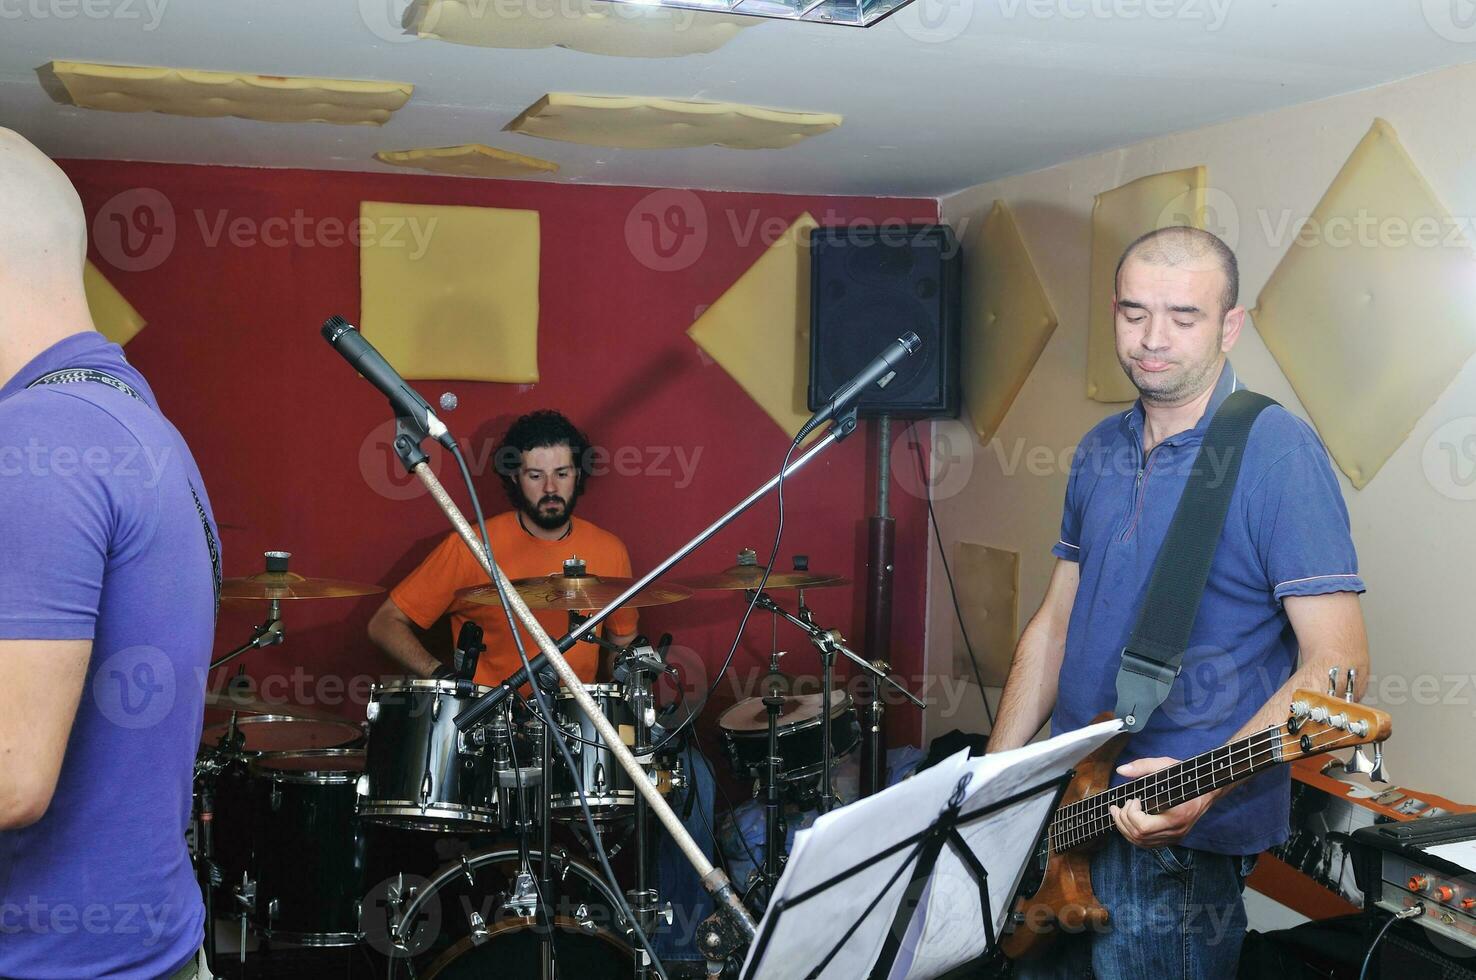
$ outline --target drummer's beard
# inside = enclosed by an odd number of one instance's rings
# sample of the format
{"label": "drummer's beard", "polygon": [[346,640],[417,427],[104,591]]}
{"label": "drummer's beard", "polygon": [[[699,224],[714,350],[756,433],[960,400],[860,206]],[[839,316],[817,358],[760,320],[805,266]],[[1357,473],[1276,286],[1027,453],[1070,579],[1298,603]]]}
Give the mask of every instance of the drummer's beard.
{"label": "drummer's beard", "polygon": [[526,497],[523,498],[521,510],[531,521],[544,530],[551,531],[559,529],[569,522],[574,512],[578,497],[577,491],[572,498],[567,500],[555,494],[544,495],[537,503],[530,502]]}

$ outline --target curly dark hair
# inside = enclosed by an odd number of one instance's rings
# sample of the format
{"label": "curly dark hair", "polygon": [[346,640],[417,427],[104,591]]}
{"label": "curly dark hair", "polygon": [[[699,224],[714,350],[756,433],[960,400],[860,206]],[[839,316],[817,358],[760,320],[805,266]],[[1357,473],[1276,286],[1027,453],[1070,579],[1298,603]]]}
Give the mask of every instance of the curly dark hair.
{"label": "curly dark hair", "polygon": [[504,434],[494,453],[494,467],[512,504],[516,507],[523,507],[523,498],[517,479],[522,462],[522,454],[533,449],[565,445],[569,447],[577,473],[574,495],[576,499],[584,492],[589,476],[589,439],[566,417],[556,410],[544,409],[525,414],[517,419]]}

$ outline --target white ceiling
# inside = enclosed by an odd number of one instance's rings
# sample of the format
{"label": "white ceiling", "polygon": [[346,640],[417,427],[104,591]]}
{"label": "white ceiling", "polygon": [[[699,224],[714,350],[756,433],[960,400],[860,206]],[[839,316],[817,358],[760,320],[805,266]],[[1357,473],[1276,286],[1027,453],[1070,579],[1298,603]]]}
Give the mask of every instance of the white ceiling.
{"label": "white ceiling", "polygon": [[[613,58],[557,48],[522,50],[479,48],[401,37],[391,28],[406,0],[0,0],[0,123],[17,129],[54,156],[352,170],[385,170],[370,157],[377,150],[482,142],[559,162],[558,181],[809,193],[940,196],[969,185],[1169,133],[1371,86],[1476,58],[1476,35],[1451,18],[1461,0],[920,0],[869,30],[764,20],[713,53],[669,59]],[[412,101],[382,128],[108,113],[58,106],[41,89],[35,69],[54,59],[405,81],[416,85]],[[616,150],[554,142],[501,131],[504,124],[548,90],[735,101],[773,107],[842,113],[846,122],[834,131],[782,150]]]}

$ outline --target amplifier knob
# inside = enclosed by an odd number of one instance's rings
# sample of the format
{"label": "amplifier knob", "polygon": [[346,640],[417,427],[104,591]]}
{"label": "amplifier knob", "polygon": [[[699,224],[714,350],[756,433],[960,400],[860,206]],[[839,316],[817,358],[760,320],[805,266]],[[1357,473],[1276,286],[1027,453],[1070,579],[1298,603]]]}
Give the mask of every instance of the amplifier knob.
{"label": "amplifier knob", "polygon": [[1410,892],[1417,893],[1422,893],[1429,885],[1429,880],[1426,875],[1410,875],[1407,883],[1407,887]]}
{"label": "amplifier knob", "polygon": [[1461,899],[1460,904],[1461,909],[1468,911],[1476,909],[1476,897],[1468,896]]}
{"label": "amplifier knob", "polygon": [[1454,889],[1448,885],[1442,885],[1435,888],[1432,894],[1440,903],[1449,903],[1454,897]]}

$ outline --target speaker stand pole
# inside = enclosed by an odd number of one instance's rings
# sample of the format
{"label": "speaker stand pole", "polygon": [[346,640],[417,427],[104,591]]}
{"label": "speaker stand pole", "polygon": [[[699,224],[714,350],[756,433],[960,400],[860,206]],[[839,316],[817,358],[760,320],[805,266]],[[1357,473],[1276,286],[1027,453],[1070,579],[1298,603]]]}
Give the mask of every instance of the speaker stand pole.
{"label": "speaker stand pole", "polygon": [[[893,603],[895,520],[890,514],[889,502],[891,485],[891,417],[883,413],[878,419],[877,510],[869,521],[865,626],[863,642],[866,657],[884,670],[889,669]],[[885,787],[885,759],[886,745],[883,696],[875,684],[867,680],[863,689],[868,701],[863,714],[860,792],[862,796],[870,795]]]}

